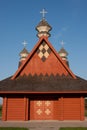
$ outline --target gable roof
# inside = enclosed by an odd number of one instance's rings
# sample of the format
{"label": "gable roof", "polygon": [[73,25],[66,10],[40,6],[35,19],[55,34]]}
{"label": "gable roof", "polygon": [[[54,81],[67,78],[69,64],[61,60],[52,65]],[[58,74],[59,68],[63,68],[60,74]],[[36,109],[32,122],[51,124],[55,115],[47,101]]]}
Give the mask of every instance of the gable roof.
{"label": "gable roof", "polygon": [[42,36],[37,43],[31,52],[27,57],[24,63],[22,64],[24,65],[21,65],[11,79],[12,79],[12,80],[16,78],[24,68],[34,53],[43,40],[44,40],[51,49],[56,56],[63,66],[71,76],[75,79],[76,79],[76,77],[67,65],[63,62],[61,58],[57,52],[53,47],[50,42],[49,42],[47,37],[43,36]]}

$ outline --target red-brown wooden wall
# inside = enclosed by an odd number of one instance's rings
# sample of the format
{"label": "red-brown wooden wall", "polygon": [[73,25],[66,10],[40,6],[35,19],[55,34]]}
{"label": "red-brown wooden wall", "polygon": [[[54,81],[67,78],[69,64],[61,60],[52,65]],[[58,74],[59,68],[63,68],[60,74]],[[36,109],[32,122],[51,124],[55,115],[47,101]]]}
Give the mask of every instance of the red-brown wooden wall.
{"label": "red-brown wooden wall", "polygon": [[20,97],[16,98],[18,97],[14,97],[10,98],[12,97],[6,98],[6,96],[3,100],[3,107],[2,116],[2,120],[27,120],[28,116],[28,99],[23,97],[23,98]]}
{"label": "red-brown wooden wall", "polygon": [[63,108],[64,106],[63,111],[64,111],[63,116],[64,120],[79,120],[80,118],[80,113],[81,109],[80,106],[81,108],[80,102],[80,98],[71,98],[73,99],[68,98],[64,98],[63,103]]}
{"label": "red-brown wooden wall", "polygon": [[7,112],[7,120],[24,120],[24,108],[25,110],[24,105],[24,100],[21,98],[9,98],[8,100],[8,104],[7,109],[8,107]]}
{"label": "red-brown wooden wall", "polygon": [[45,62],[42,61],[37,54],[36,52],[32,58],[32,61],[31,58],[28,64],[27,64],[20,74],[21,75],[25,75],[23,74],[29,75],[29,74],[33,75],[37,74],[38,75],[43,74],[44,75],[49,74],[47,75],[55,74],[53,75],[59,74],[60,75],[65,74],[63,75],[68,75],[68,72],[67,71],[57,58],[53,53],[50,54],[48,58],[47,58]]}
{"label": "red-brown wooden wall", "polygon": [[[33,105],[34,98],[33,100],[29,100],[29,98],[23,97],[18,97],[20,98],[14,97],[8,97],[10,98],[5,97],[3,101],[3,107],[2,120],[27,120],[31,119],[29,120],[34,120],[34,103]],[[52,100],[54,101],[53,105],[54,103],[53,110],[54,108],[53,115],[53,120],[84,120],[84,98],[82,97],[75,97],[77,98],[69,97],[61,97],[59,98],[57,99],[59,100]]]}
{"label": "red-brown wooden wall", "polygon": [[[62,97],[60,98],[57,99],[59,100],[54,100],[54,104],[53,108],[54,106],[53,116],[53,120],[84,120],[84,98],[82,97],[75,97],[77,98],[69,97],[64,97],[64,98]],[[31,112],[30,116],[30,120],[34,120],[34,103],[32,100],[30,103],[31,108],[30,106],[30,112]],[[36,118],[35,119],[36,121]]]}

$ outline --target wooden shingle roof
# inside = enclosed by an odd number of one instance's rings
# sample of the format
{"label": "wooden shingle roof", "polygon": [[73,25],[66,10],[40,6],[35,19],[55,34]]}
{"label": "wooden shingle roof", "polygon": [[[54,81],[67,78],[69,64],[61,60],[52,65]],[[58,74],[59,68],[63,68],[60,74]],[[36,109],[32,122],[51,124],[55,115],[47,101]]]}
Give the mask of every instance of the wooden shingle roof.
{"label": "wooden shingle roof", "polygon": [[3,92],[13,91],[20,92],[18,91],[29,92],[57,92],[62,91],[60,92],[69,91],[87,91],[87,81],[78,77],[76,78],[78,79],[74,79],[69,76],[67,76],[61,75],[63,76],[55,75],[57,76],[52,75],[48,76],[49,75],[42,76],[44,75],[36,76],[38,75],[31,76],[33,75],[29,75],[27,76],[22,76],[16,79],[12,80],[10,79],[12,78],[8,78],[2,81],[0,81],[0,92],[5,91]]}

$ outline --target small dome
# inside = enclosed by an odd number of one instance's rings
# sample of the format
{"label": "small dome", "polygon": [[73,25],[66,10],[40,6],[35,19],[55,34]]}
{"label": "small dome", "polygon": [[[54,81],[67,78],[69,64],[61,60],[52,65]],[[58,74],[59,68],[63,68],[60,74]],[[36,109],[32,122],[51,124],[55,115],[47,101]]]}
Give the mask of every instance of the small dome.
{"label": "small dome", "polygon": [[44,19],[43,18],[37,26],[36,29],[41,26],[48,26],[50,29],[51,31],[52,27],[47,23],[48,22]]}
{"label": "small dome", "polygon": [[29,53],[25,47],[19,54],[20,58],[19,64],[18,68],[19,67],[23,64],[27,57]]}
{"label": "small dome", "polygon": [[63,61],[68,65],[69,68],[69,63],[67,59],[68,53],[63,47],[62,47],[59,52],[58,52]]}
{"label": "small dome", "polygon": [[25,47],[20,53],[19,55],[24,54],[24,53],[29,54],[29,53]]}
{"label": "small dome", "polygon": [[62,47],[59,52],[59,55],[63,55],[62,54],[66,56],[68,56],[68,52]]}
{"label": "small dome", "polygon": [[42,36],[44,36],[49,37],[50,35],[49,31],[53,28],[47,23],[48,22],[44,19],[42,19],[38,25],[37,24],[36,29],[38,32],[37,36],[40,38]]}
{"label": "small dome", "polygon": [[25,60],[29,53],[25,47],[20,53],[19,56],[20,54],[20,61]]}

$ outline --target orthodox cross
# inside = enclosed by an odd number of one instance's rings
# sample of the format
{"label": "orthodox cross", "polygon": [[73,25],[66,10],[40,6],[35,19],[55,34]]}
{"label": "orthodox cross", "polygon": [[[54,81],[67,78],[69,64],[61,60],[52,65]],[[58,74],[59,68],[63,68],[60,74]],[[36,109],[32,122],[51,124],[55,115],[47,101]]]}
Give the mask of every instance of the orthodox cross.
{"label": "orthodox cross", "polygon": [[43,10],[39,12],[42,14],[42,18],[44,19],[45,18],[45,14],[48,12],[44,9]]}
{"label": "orthodox cross", "polygon": [[27,44],[28,43],[24,40],[22,44],[24,45],[25,48]]}
{"label": "orthodox cross", "polygon": [[62,47],[63,47],[65,43],[64,42],[62,39],[61,43]]}

